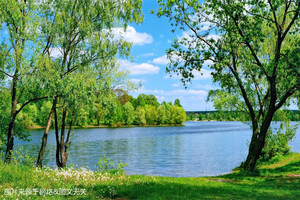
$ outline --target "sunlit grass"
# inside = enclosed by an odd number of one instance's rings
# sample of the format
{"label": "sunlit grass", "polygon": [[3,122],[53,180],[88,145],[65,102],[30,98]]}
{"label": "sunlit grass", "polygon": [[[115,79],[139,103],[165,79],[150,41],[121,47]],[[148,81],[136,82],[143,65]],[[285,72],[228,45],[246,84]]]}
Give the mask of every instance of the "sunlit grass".
{"label": "sunlit grass", "polygon": [[[85,169],[79,169],[69,168],[60,170],[49,168],[38,169],[26,166],[18,165],[10,165],[0,164],[0,199],[63,199],[67,198],[76,199],[273,199],[300,199],[300,153],[294,153],[280,158],[274,159],[269,163],[261,163],[257,171],[251,173],[242,171],[216,177],[182,178],[145,176],[135,175],[133,176],[125,175],[121,172],[112,174],[110,173],[96,172]],[[57,194],[47,195],[40,195],[38,191],[36,194],[26,195],[17,193],[16,195],[5,195],[4,190],[8,188],[19,189],[50,189],[58,191],[61,189],[68,189],[76,195],[63,195]],[[80,195],[82,191],[83,195]]]}

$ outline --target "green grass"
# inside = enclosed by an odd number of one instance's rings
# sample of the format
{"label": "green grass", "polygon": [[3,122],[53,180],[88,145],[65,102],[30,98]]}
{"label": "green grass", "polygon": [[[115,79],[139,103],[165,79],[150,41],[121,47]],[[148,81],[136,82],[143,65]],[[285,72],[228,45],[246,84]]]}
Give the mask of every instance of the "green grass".
{"label": "green grass", "polygon": [[[159,177],[135,175],[131,176],[122,174],[96,173],[91,171],[70,169],[60,171],[47,168],[42,170],[18,165],[8,165],[0,164],[0,198],[11,199],[63,199],[67,198],[72,199],[140,199],[208,199],[283,199],[300,199],[300,153],[293,153],[280,158],[274,159],[267,163],[261,163],[255,172],[236,171],[230,174],[214,177],[186,178]],[[86,195],[50,195],[40,196],[38,192],[37,195],[4,195],[4,190],[8,188],[21,189],[44,188],[57,189],[61,188],[70,189],[74,192],[76,187],[78,191],[85,191]]]}

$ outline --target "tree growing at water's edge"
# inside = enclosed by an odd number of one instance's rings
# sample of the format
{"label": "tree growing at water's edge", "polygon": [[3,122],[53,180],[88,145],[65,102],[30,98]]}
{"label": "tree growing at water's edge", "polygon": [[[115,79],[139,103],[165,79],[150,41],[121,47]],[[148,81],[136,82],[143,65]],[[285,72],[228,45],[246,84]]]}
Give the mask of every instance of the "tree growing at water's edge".
{"label": "tree growing at water's edge", "polygon": [[[112,27],[126,28],[127,24],[133,22],[141,22],[143,18],[141,11],[141,0],[136,0],[132,1],[128,0],[120,2],[108,1],[77,1],[79,0],[68,1],[64,0],[58,1],[46,0],[40,6],[42,9],[41,14],[46,19],[44,23],[49,26],[42,27],[42,32],[45,37],[45,43],[49,45],[45,54],[48,54],[52,70],[56,78],[49,80],[51,87],[51,91],[53,98],[52,108],[50,112],[39,155],[36,165],[41,166],[49,128],[53,114],[57,147],[56,148],[56,162],[58,167],[65,167],[68,157],[68,147],[70,143],[70,135],[73,125],[79,118],[78,113],[84,110],[85,105],[91,104],[94,100],[95,91],[103,92],[111,83],[106,77],[112,75],[116,67],[117,56],[123,56],[128,57],[131,46],[132,45],[121,38],[116,38],[112,31]],[[55,56],[51,56],[51,50],[59,51]],[[67,124],[70,128],[67,130]]]}
{"label": "tree growing at water's edge", "polygon": [[[38,33],[39,17],[37,14],[38,7],[36,1],[20,1],[4,0],[0,2],[0,24],[1,28],[0,49],[0,79],[4,79],[1,83],[5,85],[0,91],[5,93],[10,90],[10,104],[9,108],[10,110],[7,131],[7,141],[5,158],[6,162],[10,162],[14,144],[14,132],[17,118],[21,111],[30,103],[46,98],[44,92],[40,89],[45,86],[36,78],[40,75],[37,72],[41,66],[38,62],[43,59],[41,56],[41,50],[44,47],[38,43],[39,37]],[[5,123],[5,121],[1,121],[1,123]],[[10,84],[10,87],[6,86]]]}
{"label": "tree growing at water's edge", "polygon": [[244,111],[251,119],[251,125],[253,131],[247,158],[244,164],[244,169],[253,171],[265,145],[266,138],[269,132],[270,124],[275,114],[281,107],[289,104],[292,98],[297,99],[299,104],[300,72],[300,35],[299,23],[300,1],[286,0],[270,0],[266,1],[258,0],[229,1],[217,0],[208,0],[201,4],[199,1],[181,0],[158,0],[159,6],[157,13],[159,17],[164,16],[168,17],[173,28],[174,33],[176,28],[186,31],[182,39],[175,39],[173,45],[167,52],[170,62],[167,72],[175,73],[182,76],[182,80],[184,84],[192,80],[194,72],[200,71],[205,64],[209,63],[208,67],[212,69],[213,80],[219,84],[222,89],[210,92],[209,98],[214,101],[216,109]]}

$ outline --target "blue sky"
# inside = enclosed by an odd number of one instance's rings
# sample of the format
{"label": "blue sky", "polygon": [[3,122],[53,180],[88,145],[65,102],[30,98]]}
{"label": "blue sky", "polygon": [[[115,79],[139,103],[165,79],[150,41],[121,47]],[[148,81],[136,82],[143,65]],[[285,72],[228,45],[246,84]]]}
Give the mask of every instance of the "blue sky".
{"label": "blue sky", "polygon": [[183,108],[187,111],[193,111],[198,110],[203,111],[210,110],[214,110],[212,103],[209,103],[205,101],[209,90],[217,87],[212,83],[210,72],[208,68],[204,67],[201,76],[200,72],[196,72],[191,84],[187,84],[187,90],[180,81],[180,77],[176,76],[170,77],[166,72],[166,67],[168,63],[168,59],[166,57],[166,50],[171,47],[171,45],[174,39],[182,37],[187,32],[182,32],[178,31],[174,33],[171,32],[171,27],[166,17],[159,18],[155,15],[150,13],[150,9],[157,10],[158,5],[156,0],[144,0],[143,6],[144,16],[144,23],[139,25],[131,24],[127,29],[126,33],[123,34],[125,39],[133,43],[132,54],[134,58],[134,63],[127,60],[121,60],[119,61],[121,68],[130,70],[130,79],[134,82],[141,82],[142,86],[139,90],[129,93],[135,97],[142,93],[155,95],[159,101],[173,102],[176,98],[180,99]]}

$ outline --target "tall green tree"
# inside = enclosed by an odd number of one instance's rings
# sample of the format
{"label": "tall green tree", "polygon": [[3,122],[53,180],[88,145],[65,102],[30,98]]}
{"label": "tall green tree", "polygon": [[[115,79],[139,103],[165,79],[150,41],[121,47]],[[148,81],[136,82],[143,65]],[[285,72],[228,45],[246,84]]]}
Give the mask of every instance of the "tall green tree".
{"label": "tall green tree", "polygon": [[39,77],[36,72],[40,66],[38,61],[40,58],[40,50],[43,46],[37,43],[38,37],[39,16],[37,15],[38,5],[37,7],[38,2],[34,0],[27,1],[25,0],[18,1],[8,0],[0,1],[0,22],[2,27],[1,31],[1,35],[0,71],[1,77],[5,76],[5,87],[10,89],[10,111],[7,130],[7,144],[5,157],[6,162],[10,162],[14,144],[14,130],[17,117],[24,107],[31,103],[39,100],[45,98],[41,90],[43,83],[39,81]]}
{"label": "tall green tree", "polygon": [[136,115],[135,122],[137,125],[144,125],[148,124],[146,122],[146,115],[145,111],[142,107],[138,106],[135,112],[135,117]]}
{"label": "tall green tree", "polygon": [[126,124],[128,125],[132,125],[134,121],[134,109],[133,105],[129,102],[128,102],[123,106],[124,110],[124,119]]}
{"label": "tall green tree", "polygon": [[222,89],[214,92],[210,97],[218,104],[220,95],[224,100],[222,107],[231,107],[249,114],[253,131],[247,158],[244,164],[244,169],[253,170],[265,144],[266,138],[271,122],[276,111],[290,102],[291,98],[299,98],[300,81],[299,77],[300,55],[299,15],[300,9],[300,1],[288,0],[246,0],[238,1],[208,0],[203,3],[195,0],[158,0],[159,6],[157,13],[159,17],[164,16],[168,17],[175,32],[176,26],[187,34],[180,39],[175,39],[171,49],[167,51],[171,61],[167,71],[183,75],[181,80],[185,83],[192,80],[195,71],[201,71],[204,64],[209,63],[214,81],[219,83]]}
{"label": "tall green tree", "polygon": [[[65,167],[68,157],[67,148],[69,144],[69,130],[66,134],[66,126],[67,116],[75,113],[70,108],[76,109],[76,105],[76,101],[88,100],[92,95],[93,90],[102,89],[106,87],[108,82],[102,80],[104,72],[113,70],[116,66],[117,56],[123,56],[128,57],[131,44],[125,41],[121,38],[116,38],[112,31],[112,27],[121,27],[126,28],[128,23],[136,22],[140,23],[143,19],[141,11],[142,0],[136,0],[115,1],[103,0],[98,0],[94,1],[90,0],[59,0],[57,1],[49,0],[41,2],[42,14],[45,20],[45,26],[41,29],[44,36],[44,42],[49,45],[45,52],[49,58],[54,73],[58,78],[53,79],[52,86],[53,105],[48,118],[49,125],[47,124],[37,163],[41,167],[42,156],[46,145],[48,132],[47,130],[50,125],[51,119],[54,114],[56,141],[57,141],[56,160],[58,167]],[[61,111],[57,113],[58,105]],[[60,127],[60,133],[57,131]],[[60,118],[61,122],[57,122]]]}
{"label": "tall green tree", "polygon": [[175,99],[174,104],[175,105],[179,107],[183,107],[182,106],[179,99]]}

